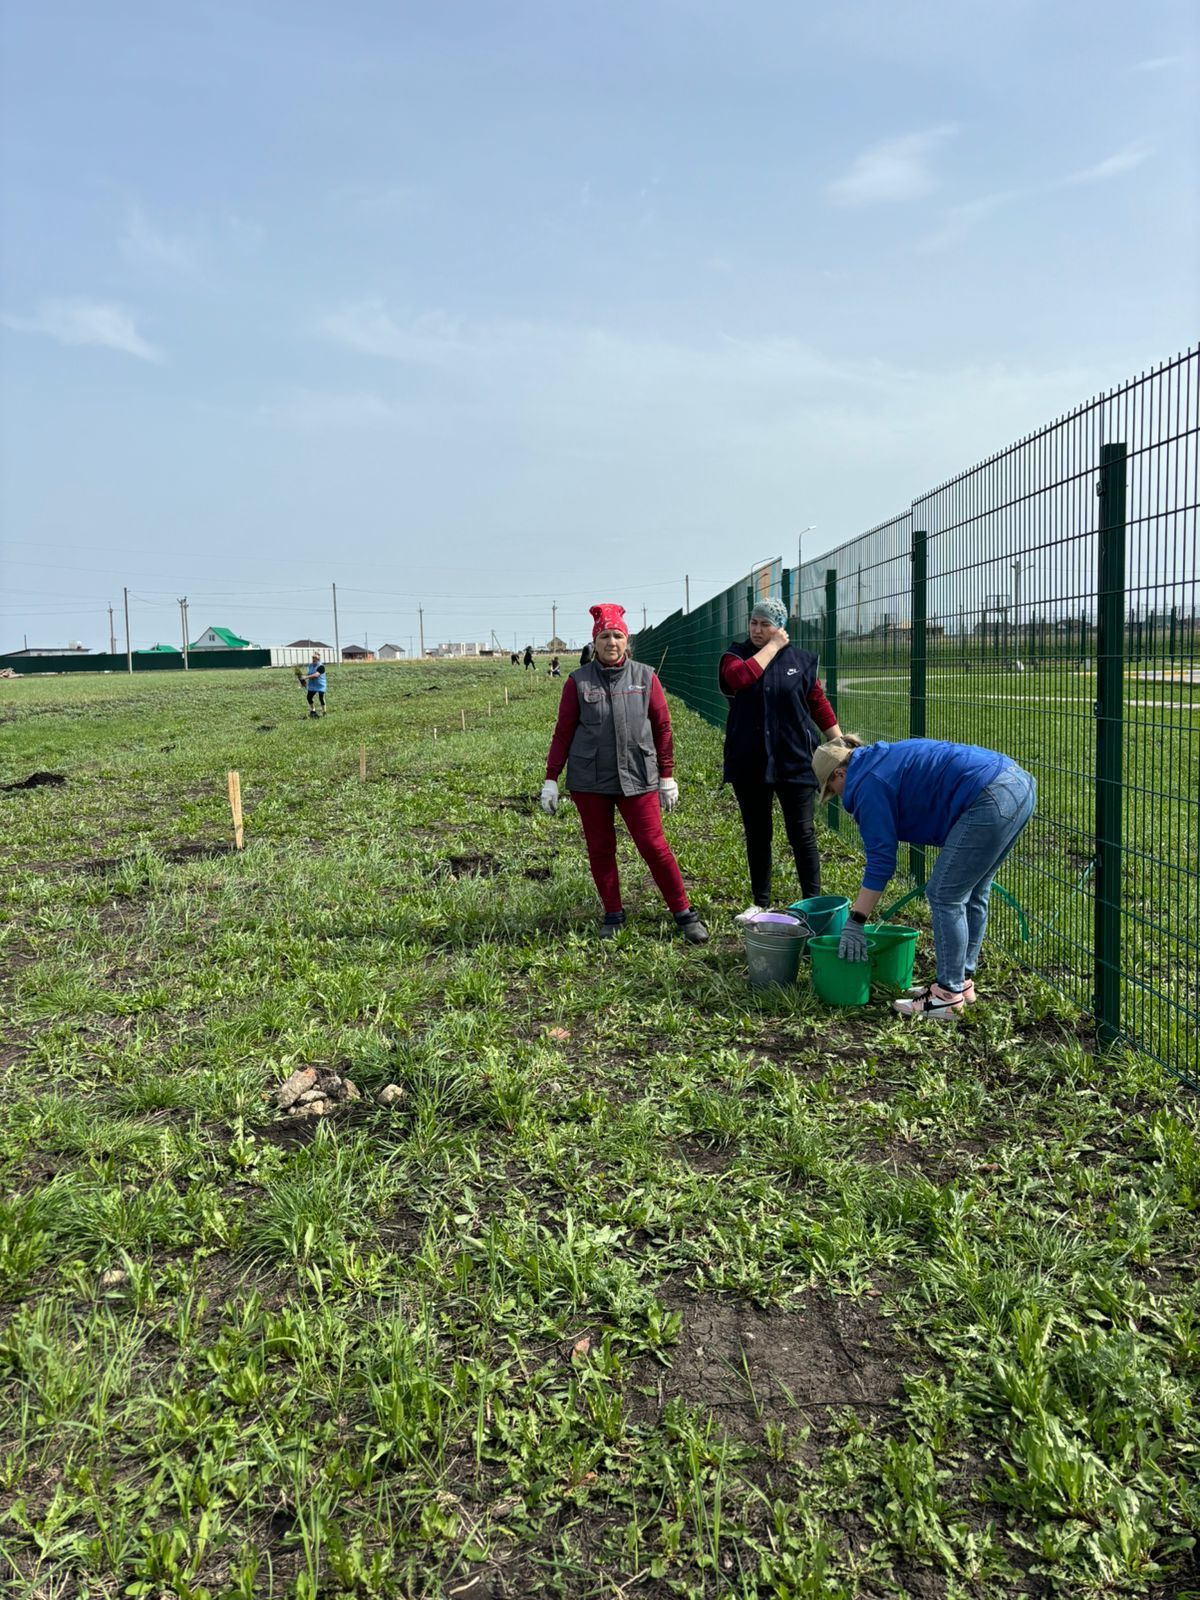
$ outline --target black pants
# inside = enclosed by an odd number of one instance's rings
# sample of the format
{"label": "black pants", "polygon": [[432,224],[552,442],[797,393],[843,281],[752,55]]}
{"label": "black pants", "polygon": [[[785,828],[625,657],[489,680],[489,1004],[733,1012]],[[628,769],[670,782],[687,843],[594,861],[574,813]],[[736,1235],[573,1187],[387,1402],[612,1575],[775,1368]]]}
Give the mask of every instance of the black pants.
{"label": "black pants", "polygon": [[326,703],[325,691],[307,690],[307,701],[310,709],[313,707],[315,699],[319,697],[320,703],[323,710]]}
{"label": "black pants", "polygon": [[772,863],[773,801],[778,797],[788,839],[793,853],[803,898],[821,893],[821,865],[814,823],[816,786],[797,783],[735,782],[733,788],[740,810],[745,834],[752,903],[765,908],[772,904]]}

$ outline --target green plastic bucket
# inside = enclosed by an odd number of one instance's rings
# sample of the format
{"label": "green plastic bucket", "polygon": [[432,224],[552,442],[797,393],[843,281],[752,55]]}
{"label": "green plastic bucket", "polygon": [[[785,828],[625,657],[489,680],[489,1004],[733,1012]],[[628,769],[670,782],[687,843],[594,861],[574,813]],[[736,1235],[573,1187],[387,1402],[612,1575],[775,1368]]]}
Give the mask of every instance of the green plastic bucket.
{"label": "green plastic bucket", "polygon": [[796,920],[793,929],[785,926],[782,918],[769,924],[770,932],[765,929],[756,931],[755,923],[747,924],[742,931],[747,960],[749,981],[754,989],[791,984],[797,981],[800,960],[810,932],[803,922]]}
{"label": "green plastic bucket", "polygon": [[866,930],[872,946],[870,960],[872,981],[884,985],[906,989],[912,985],[913,979],[915,951],[919,933],[918,929],[896,924],[868,925]]}
{"label": "green plastic bucket", "polygon": [[864,1006],[869,1000],[872,974],[872,962],[845,962],[838,957],[839,932],[815,937],[808,942],[812,958],[812,983],[818,997],[829,1004],[842,1007]]}
{"label": "green plastic bucket", "polygon": [[839,934],[848,919],[849,900],[843,896],[815,896],[793,903],[788,909],[802,914],[808,921],[815,935]]}

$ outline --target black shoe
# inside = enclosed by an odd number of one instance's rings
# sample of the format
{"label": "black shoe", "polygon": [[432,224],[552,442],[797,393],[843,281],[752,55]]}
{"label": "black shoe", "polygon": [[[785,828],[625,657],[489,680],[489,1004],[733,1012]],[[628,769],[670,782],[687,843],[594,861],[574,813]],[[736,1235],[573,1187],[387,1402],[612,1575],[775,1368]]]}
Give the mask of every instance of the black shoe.
{"label": "black shoe", "polygon": [[708,930],[694,910],[690,910],[675,914],[675,921],[679,931],[687,942],[699,945],[707,942],[709,938]]}
{"label": "black shoe", "polygon": [[625,912],[606,914],[599,931],[599,938],[604,939],[611,939],[625,926]]}

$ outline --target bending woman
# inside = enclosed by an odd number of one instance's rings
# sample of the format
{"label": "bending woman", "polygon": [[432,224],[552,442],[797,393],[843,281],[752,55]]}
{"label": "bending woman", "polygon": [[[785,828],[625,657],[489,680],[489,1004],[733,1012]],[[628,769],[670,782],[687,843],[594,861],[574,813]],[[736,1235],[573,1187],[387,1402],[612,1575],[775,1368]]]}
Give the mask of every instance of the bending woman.
{"label": "bending woman", "polygon": [[690,905],[676,860],[663,832],[662,815],[677,805],[680,791],[673,775],[673,741],[669,712],[661,684],[652,670],[628,657],[628,630],[621,605],[593,605],[593,658],[566,678],[550,747],[540,805],[547,814],[555,814],[559,803],[558,776],[566,765],[567,785],[581,817],[591,871],[605,911],[600,937],[612,938],[625,923],[616,855],[615,812],[619,812],[685,939],[696,944],[707,942],[708,931]]}
{"label": "bending woman", "polygon": [[730,644],[720,660],[719,685],[730,702],[725,735],[723,781],[731,783],[739,806],[744,831],[752,903],[735,920],[745,922],[772,903],[773,800],[779,801],[803,897],[821,892],[821,864],[813,819],[817,787],[811,760],[823,736],[840,735],[836,717],[817,676],[817,656],[792,646],[785,628],[786,612],[781,602],[769,598],[756,604],[751,612],[748,639]]}
{"label": "bending woman", "polygon": [[898,842],[941,847],[924,891],[932,916],[936,961],[936,982],[892,1003],[901,1014],[945,1021],[976,1000],[974,977],[986,929],[991,883],[1035,810],[1036,780],[1005,755],[979,747],[922,739],[867,745],[850,735],[821,747],[812,758],[822,801],[836,795],[859,827],[867,857],[863,884],[851,908],[838,950],[842,959],[856,961],[869,959],[864,926],[895,871]]}

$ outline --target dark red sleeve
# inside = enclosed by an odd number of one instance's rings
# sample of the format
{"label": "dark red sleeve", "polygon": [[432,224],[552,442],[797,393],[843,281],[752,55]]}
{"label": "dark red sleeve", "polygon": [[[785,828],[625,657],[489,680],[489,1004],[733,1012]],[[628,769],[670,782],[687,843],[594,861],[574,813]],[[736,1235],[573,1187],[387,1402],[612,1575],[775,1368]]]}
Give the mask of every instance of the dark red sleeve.
{"label": "dark red sleeve", "polygon": [[731,695],[750,687],[763,676],[763,667],[752,658],[744,661],[731,654],[725,654],[721,659],[719,671],[719,680],[721,688],[726,694]]}
{"label": "dark red sleeve", "polygon": [[555,727],[547,759],[546,775],[547,779],[557,779],[566,764],[570,745],[579,722],[579,708],[578,695],[574,679],[569,676],[564,684]]}
{"label": "dark red sleeve", "polygon": [[656,753],[657,762],[660,778],[667,778],[673,776],[673,736],[668,705],[660,680],[654,674],[651,685],[648,712]]}
{"label": "dark red sleeve", "polygon": [[818,678],[808,696],[808,705],[811,716],[816,725],[823,733],[837,725],[837,715],[827,698],[820,680]]}

